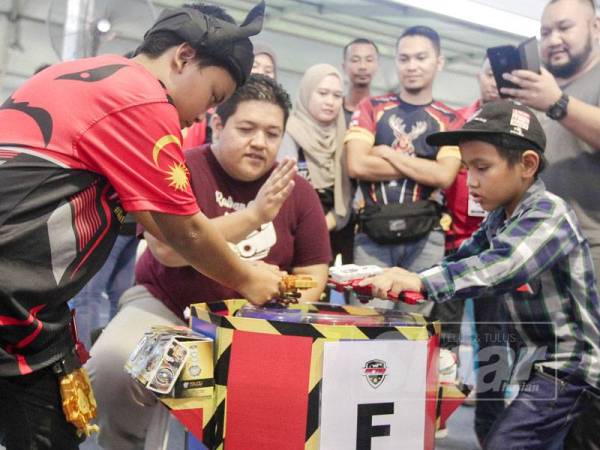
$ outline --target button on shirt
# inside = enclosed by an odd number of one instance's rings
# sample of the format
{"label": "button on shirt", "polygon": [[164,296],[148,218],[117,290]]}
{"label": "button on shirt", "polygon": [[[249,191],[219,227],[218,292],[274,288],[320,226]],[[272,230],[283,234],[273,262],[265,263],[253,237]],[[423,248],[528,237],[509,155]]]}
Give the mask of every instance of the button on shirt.
{"label": "button on shirt", "polygon": [[503,207],[493,211],[475,234],[461,246],[455,254],[443,260],[441,264],[419,273],[428,294],[428,298],[437,302],[450,300],[483,297],[502,297],[506,302],[516,329],[526,345],[543,351],[538,361],[544,366],[576,375],[594,387],[600,387],[600,307],[594,269],[587,240],[583,236],[574,213],[563,199],[546,191],[543,181],[538,180],[528,190],[511,216],[507,219]]}

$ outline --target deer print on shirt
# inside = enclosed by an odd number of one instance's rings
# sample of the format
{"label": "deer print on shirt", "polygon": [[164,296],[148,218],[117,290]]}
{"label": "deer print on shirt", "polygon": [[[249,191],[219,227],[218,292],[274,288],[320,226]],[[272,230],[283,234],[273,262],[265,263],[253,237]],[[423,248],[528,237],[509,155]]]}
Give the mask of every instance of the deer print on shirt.
{"label": "deer print on shirt", "polygon": [[417,121],[411,129],[407,133],[406,126],[402,118],[393,115],[389,118],[388,123],[394,134],[395,138],[391,146],[394,149],[411,156],[415,156],[415,150],[413,142],[427,130],[427,123],[424,121]]}

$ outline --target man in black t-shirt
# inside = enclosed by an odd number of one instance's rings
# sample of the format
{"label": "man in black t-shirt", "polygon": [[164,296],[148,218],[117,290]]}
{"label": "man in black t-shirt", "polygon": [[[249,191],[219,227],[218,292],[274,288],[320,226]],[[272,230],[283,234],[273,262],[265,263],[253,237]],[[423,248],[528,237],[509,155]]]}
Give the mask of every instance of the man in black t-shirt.
{"label": "man in black t-shirt", "polygon": [[371,96],[371,85],[374,77],[379,67],[379,52],[378,48],[374,42],[365,38],[356,38],[344,47],[342,68],[348,79],[349,83],[348,90],[344,97],[343,104],[343,109],[347,127],[349,126],[352,115],[356,109],[360,101]]}

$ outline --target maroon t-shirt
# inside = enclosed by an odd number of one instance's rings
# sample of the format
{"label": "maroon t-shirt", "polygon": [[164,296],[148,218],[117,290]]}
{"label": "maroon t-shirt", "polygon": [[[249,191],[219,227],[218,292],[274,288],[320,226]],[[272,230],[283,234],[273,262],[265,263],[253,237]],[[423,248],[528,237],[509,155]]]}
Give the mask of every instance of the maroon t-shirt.
{"label": "maroon t-shirt", "polygon": [[[262,226],[233,248],[243,259],[254,260],[260,259],[291,272],[291,268],[320,264],[328,264],[331,259],[329,236],[318,196],[310,184],[300,176],[296,176],[294,190],[282,206],[279,213],[273,222]],[[161,300],[173,311],[182,317],[184,309],[191,303],[213,301],[231,298],[239,298],[240,294],[202,275],[190,266],[174,268],[164,266],[157,261],[150,251],[146,250],[136,266],[136,281],[147,288],[154,296]],[[203,212],[209,219],[242,209],[253,200],[271,172],[252,182],[244,182],[233,179],[220,166],[209,147],[201,147],[185,151],[186,160],[190,173],[192,189]]]}

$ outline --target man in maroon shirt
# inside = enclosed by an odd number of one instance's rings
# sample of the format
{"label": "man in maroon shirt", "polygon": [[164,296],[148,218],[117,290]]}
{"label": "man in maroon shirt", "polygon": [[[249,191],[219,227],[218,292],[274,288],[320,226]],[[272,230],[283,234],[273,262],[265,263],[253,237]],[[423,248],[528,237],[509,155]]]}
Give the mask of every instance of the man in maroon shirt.
{"label": "man in maroon shirt", "polygon": [[232,253],[214,225],[200,212],[192,193],[180,145],[182,126],[188,126],[208,108],[222,102],[245,82],[253,63],[252,45],[248,38],[261,30],[264,7],[263,3],[251,12],[241,28],[219,8],[200,6],[166,9],[146,35],[134,59],[108,55],[56,64],[35,75],[0,105],[0,322],[0,443],[9,449],[77,449],[79,440],[74,426],[66,422],[61,403],[57,373],[69,372],[79,365],[69,329],[70,315],[67,303],[101,267],[111,248],[127,210],[158,238],[176,248],[195,268],[222,283],[235,288],[254,303],[262,304],[279,293],[280,273],[243,262]]}
{"label": "man in maroon shirt", "polygon": [[[289,100],[287,94],[276,82],[265,76],[255,74],[226,102],[217,108],[215,126],[215,142],[212,146],[190,149],[185,153],[193,191],[202,210],[217,226],[241,259],[275,265],[291,273],[309,275],[317,281],[318,287],[303,293],[302,300],[313,301],[319,298],[326,282],[330,255],[329,236],[318,197],[311,185],[295,173],[295,161],[285,160],[273,168],[288,116]],[[147,229],[144,233],[149,246],[136,267],[136,285],[122,296],[119,311],[92,348],[92,357],[87,365],[98,402],[100,431],[99,442],[104,448],[124,450],[141,448],[146,440],[146,448],[158,447],[153,437],[162,435],[153,422],[165,411],[151,394],[143,389],[123,371],[123,365],[145,331],[153,325],[184,325],[183,311],[191,303],[241,297],[240,293],[210,279],[198,272],[173,248],[155,238]]]}

